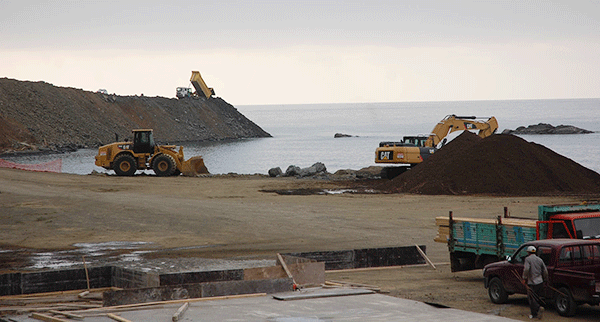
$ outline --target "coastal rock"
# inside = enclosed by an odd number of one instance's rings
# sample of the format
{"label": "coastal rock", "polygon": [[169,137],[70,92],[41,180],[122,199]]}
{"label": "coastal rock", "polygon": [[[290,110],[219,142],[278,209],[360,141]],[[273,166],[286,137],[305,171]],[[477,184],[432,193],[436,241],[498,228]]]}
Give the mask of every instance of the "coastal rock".
{"label": "coastal rock", "polygon": [[593,131],[583,129],[570,125],[560,125],[555,127],[550,124],[544,123],[540,123],[536,125],[530,125],[526,127],[522,126],[519,127],[514,130],[506,129],[501,134],[514,134],[518,135],[529,134],[586,134],[593,133]]}
{"label": "coastal rock", "polygon": [[300,174],[301,168],[297,166],[293,165],[291,165],[286,169],[285,174],[285,176],[289,177],[290,176],[296,176]]}
{"label": "coastal rock", "polygon": [[268,173],[270,177],[277,177],[282,175],[283,173],[280,167],[277,167],[269,169]]}
{"label": "coastal rock", "polygon": [[358,170],[348,169],[342,169],[335,172],[333,176],[338,179],[344,179],[348,180],[349,179],[353,180],[358,179],[360,180],[379,179],[381,178],[381,172],[383,167],[379,166],[372,166],[364,168]]}
{"label": "coastal rock", "polygon": [[300,177],[304,177],[313,176],[319,173],[326,172],[326,168],[324,164],[320,162],[318,162],[307,168],[302,168],[298,174]]}
{"label": "coastal rock", "polygon": [[[318,162],[307,168],[301,168],[294,165],[290,165],[286,170],[284,176],[289,177],[293,176],[302,177],[307,177],[314,176],[320,174],[326,173],[327,170],[325,164]],[[271,175],[271,170],[269,170],[269,175]],[[275,172],[276,170],[271,169]]]}

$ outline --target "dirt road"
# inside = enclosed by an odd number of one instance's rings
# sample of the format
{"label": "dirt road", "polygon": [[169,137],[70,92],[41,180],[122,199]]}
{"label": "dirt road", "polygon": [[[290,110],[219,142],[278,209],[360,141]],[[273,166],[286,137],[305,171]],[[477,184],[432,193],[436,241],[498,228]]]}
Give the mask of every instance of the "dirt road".
{"label": "dirt road", "polygon": [[[489,302],[480,271],[449,273],[447,249],[444,244],[433,242],[436,232],[434,217],[447,215],[449,210],[458,216],[493,218],[501,214],[505,205],[513,215],[535,218],[538,204],[578,203],[578,197],[499,197],[477,196],[430,196],[403,194],[362,194],[284,195],[263,191],[305,189],[333,189],[354,188],[358,183],[352,182],[254,176],[222,176],[201,178],[138,176],[130,178],[100,175],[85,176],[0,169],[0,247],[4,249],[39,249],[53,251],[73,248],[75,243],[126,242],[146,242],[153,251],[162,249],[170,251],[151,253],[147,256],[171,258],[194,257],[273,259],[276,252],[292,252],[414,245],[427,245],[427,254],[438,267],[437,271],[426,267],[328,273],[326,278],[377,285],[391,295],[440,304],[456,308],[523,319],[527,319],[528,309],[524,297],[515,296],[509,304],[500,306]],[[567,321],[590,321],[596,319],[600,311],[597,307],[584,306],[579,311],[578,317]],[[559,322],[561,318],[551,309],[546,315]],[[7,267],[7,260],[1,270],[19,269],[18,265]]]}

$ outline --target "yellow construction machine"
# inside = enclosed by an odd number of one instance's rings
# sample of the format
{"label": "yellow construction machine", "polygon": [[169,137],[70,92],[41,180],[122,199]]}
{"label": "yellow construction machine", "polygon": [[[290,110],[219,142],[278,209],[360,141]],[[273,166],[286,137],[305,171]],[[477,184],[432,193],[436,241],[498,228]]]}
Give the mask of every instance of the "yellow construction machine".
{"label": "yellow construction machine", "polygon": [[428,136],[404,136],[401,142],[380,142],[379,146],[376,150],[375,162],[386,164],[399,164],[405,166],[397,167],[385,167],[382,171],[381,177],[390,179],[402,173],[410,168],[422,162],[426,159],[438,149],[438,145],[445,143],[445,138],[448,134],[456,131],[475,130],[479,130],[477,135],[483,138],[487,137],[495,133],[498,127],[497,121],[495,117],[483,118],[478,118],[474,116],[464,116],[448,115],[437,124]]}
{"label": "yellow construction machine", "polygon": [[177,87],[176,94],[177,98],[181,99],[187,97],[202,97],[209,98],[213,95],[215,95],[214,89],[208,87],[202,78],[199,71],[192,71],[192,75],[190,81],[193,86],[196,90],[196,92],[192,92],[192,89],[188,87]]}
{"label": "yellow construction machine", "polygon": [[132,176],[139,170],[152,169],[157,176],[167,176],[178,175],[182,173],[187,176],[194,176],[201,174],[208,173],[202,157],[198,156],[192,158],[184,162],[183,147],[180,146],[178,152],[175,145],[156,145],[154,141],[152,129],[137,129],[133,131],[133,142],[117,142],[106,145],[100,147],[98,153],[95,158],[95,164],[108,170],[114,170],[117,175],[122,176]]}

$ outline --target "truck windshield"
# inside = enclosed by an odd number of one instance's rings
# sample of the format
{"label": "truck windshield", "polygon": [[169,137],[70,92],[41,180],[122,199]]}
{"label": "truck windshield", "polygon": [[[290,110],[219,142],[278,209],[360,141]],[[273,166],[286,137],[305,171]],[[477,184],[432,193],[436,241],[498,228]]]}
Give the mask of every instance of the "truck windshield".
{"label": "truck windshield", "polygon": [[579,238],[588,239],[600,239],[600,217],[591,217],[589,218],[584,218],[576,219],[572,222],[574,222],[575,229]]}

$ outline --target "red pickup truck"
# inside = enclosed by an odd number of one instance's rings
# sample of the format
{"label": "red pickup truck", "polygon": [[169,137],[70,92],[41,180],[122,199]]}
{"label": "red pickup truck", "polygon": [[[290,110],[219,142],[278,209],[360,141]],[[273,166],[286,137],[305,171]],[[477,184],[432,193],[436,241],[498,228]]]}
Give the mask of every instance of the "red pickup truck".
{"label": "red pickup truck", "polygon": [[484,267],[483,274],[485,278],[485,286],[492,302],[499,304],[506,302],[510,294],[528,294],[521,278],[524,265],[524,259],[527,255],[526,248],[531,245],[536,247],[538,256],[543,259],[548,269],[549,280],[545,288],[545,300],[554,304],[559,314],[563,316],[573,316],[576,312],[577,305],[586,303],[592,305],[598,305],[600,301],[600,242],[593,240],[559,239],[549,239],[526,242],[513,255],[504,261],[489,264]]}

